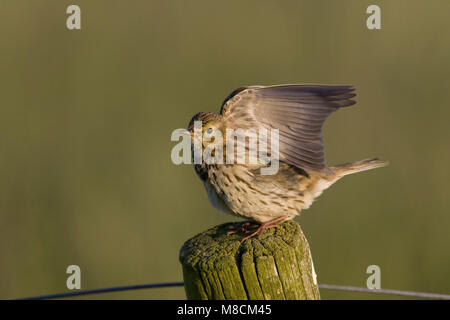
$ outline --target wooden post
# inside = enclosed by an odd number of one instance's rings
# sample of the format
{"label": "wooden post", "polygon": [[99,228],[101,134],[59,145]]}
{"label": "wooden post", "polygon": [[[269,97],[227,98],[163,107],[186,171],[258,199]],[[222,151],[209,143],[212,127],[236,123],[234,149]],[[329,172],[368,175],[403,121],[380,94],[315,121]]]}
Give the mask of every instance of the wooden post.
{"label": "wooden post", "polygon": [[243,235],[239,233],[227,236],[226,232],[232,227],[239,227],[241,223],[228,223],[214,227],[186,241],[180,251],[180,261],[182,265],[186,294],[188,299],[199,299],[203,300],[214,299],[226,299],[273,300],[286,299],[291,300],[320,299],[315,273],[308,243],[299,226],[296,222],[291,220],[283,223],[277,227],[265,230],[259,238],[255,237],[240,243]]}

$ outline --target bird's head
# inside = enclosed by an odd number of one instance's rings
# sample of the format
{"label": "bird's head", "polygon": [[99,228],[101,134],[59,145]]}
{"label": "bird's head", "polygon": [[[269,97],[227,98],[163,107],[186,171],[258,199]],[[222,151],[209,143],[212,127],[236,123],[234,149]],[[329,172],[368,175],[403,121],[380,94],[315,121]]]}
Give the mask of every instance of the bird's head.
{"label": "bird's head", "polygon": [[203,149],[209,145],[213,146],[215,144],[219,143],[223,143],[222,139],[218,139],[218,136],[223,137],[223,126],[222,119],[221,115],[214,113],[209,113],[201,112],[193,116],[193,117],[189,123],[186,133],[190,135],[193,142],[195,138],[196,139],[201,139]]}

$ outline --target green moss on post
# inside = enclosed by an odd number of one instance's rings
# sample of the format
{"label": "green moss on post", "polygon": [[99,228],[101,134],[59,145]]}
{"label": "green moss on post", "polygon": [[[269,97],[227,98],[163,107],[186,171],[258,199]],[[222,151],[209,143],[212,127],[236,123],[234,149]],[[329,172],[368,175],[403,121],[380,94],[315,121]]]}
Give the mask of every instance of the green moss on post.
{"label": "green moss on post", "polygon": [[293,221],[287,221],[275,228],[268,229],[258,238],[252,238],[241,243],[243,234],[225,235],[231,227],[237,228],[242,223],[228,223],[214,227],[186,241],[180,252],[180,261],[182,265],[187,299],[228,299],[269,300],[286,299],[291,300],[320,299],[319,293],[308,243],[298,224]]}

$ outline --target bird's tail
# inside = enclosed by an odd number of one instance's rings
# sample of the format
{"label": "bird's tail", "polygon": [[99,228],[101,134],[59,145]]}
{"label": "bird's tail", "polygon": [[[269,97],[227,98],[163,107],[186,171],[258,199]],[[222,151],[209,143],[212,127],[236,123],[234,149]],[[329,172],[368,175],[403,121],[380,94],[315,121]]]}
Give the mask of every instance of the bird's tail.
{"label": "bird's tail", "polygon": [[377,168],[387,166],[389,163],[386,161],[379,160],[378,158],[371,158],[350,163],[342,164],[336,166],[330,167],[330,168],[337,177],[340,178],[346,175],[363,171]]}

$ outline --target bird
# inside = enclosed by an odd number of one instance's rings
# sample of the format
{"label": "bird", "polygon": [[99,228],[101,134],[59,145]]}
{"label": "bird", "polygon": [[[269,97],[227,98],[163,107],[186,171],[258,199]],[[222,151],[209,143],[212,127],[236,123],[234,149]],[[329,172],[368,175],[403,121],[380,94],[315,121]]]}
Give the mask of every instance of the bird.
{"label": "bird", "polygon": [[[226,130],[262,130],[278,129],[278,170],[273,174],[262,174],[260,169],[271,164],[266,162],[248,163],[216,163],[203,159],[194,164],[195,172],[203,183],[210,201],[214,207],[220,211],[246,220],[241,229],[246,235],[242,241],[261,235],[265,229],[275,227],[284,221],[292,219],[311,206],[314,200],[318,198],[324,190],[346,175],[386,166],[389,162],[374,158],[367,159],[328,167],[325,160],[322,129],[323,124],[330,114],[341,108],[351,106],[357,103],[352,99],[356,96],[354,86],[342,85],[299,84],[284,84],[284,85],[254,86],[240,87],[227,96],[223,102],[219,113],[209,112],[200,112],[193,116],[185,133],[190,135],[193,155],[195,142],[200,137],[195,135],[195,123],[201,123],[200,145],[202,151],[212,147],[223,147],[222,158],[226,156],[225,139],[203,139],[215,131],[226,137]],[[247,140],[245,151],[249,152]],[[236,233],[237,229],[229,232]]]}

